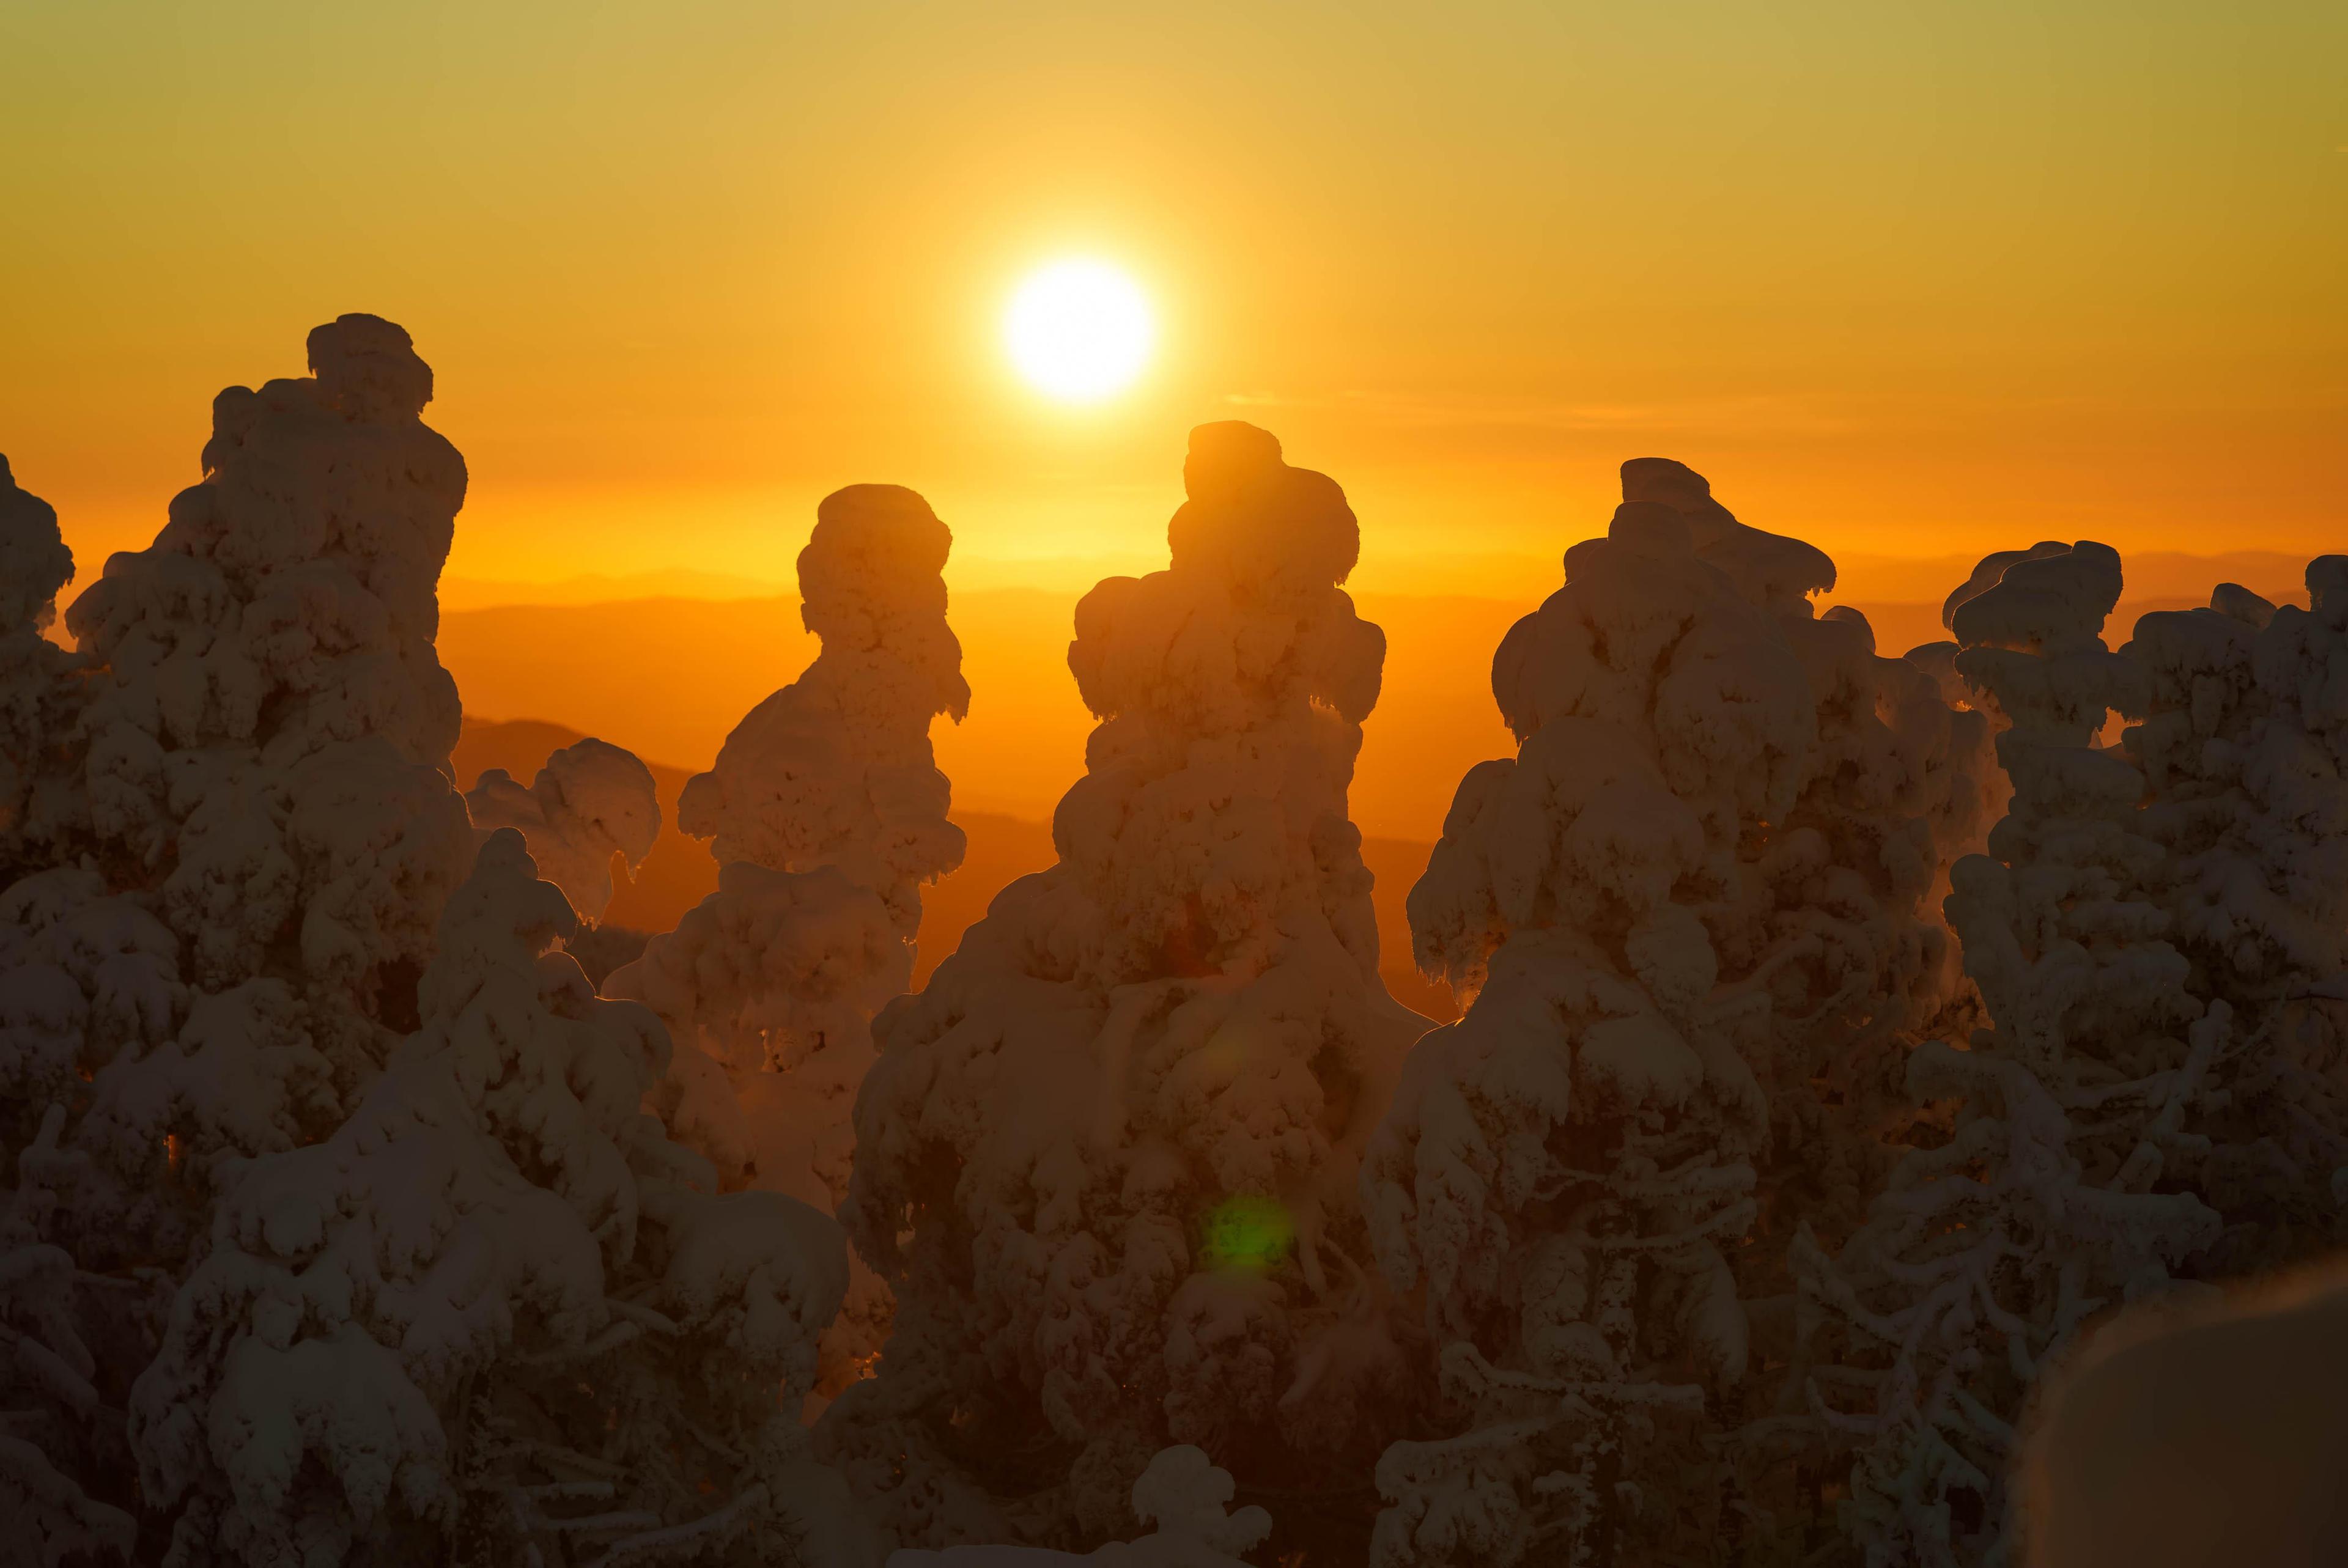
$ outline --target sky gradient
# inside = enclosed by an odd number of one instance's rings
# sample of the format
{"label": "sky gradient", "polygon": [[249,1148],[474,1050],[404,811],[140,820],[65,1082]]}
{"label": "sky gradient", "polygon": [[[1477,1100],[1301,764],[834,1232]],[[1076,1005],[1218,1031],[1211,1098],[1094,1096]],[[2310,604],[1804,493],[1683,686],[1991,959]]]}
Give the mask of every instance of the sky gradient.
{"label": "sky gradient", "polygon": [[[195,466],[215,390],[298,372],[305,330],[348,309],[401,321],[439,376],[430,419],[466,452],[474,479],[449,573],[501,581],[686,569],[785,581],[819,496],[851,480],[910,483],[956,528],[956,582],[1069,586],[1159,562],[1189,425],[1244,415],[1345,485],[1365,524],[1365,586],[1538,596],[1563,545],[1603,525],[1620,458],[1661,452],[1695,464],[1746,520],[1807,535],[1840,557],[1960,555],[2050,534],[2173,549],[2339,546],[2348,521],[2348,7],[2299,4],[1477,5],[165,5],[21,0],[1,8],[0,452],[60,511],[88,579],[105,551],[145,542]],[[994,335],[1002,300],[1032,263],[1075,251],[1119,261],[1159,302],[1162,354],[1134,393],[1089,411],[1055,407],[1014,380]]]}

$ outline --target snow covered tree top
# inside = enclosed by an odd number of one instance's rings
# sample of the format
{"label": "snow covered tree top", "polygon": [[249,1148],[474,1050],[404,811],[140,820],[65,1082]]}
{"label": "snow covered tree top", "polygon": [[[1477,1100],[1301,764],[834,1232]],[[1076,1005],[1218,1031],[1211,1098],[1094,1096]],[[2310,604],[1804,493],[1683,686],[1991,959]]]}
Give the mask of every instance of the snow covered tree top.
{"label": "snow covered tree top", "polygon": [[804,625],[822,640],[822,651],[798,680],[766,699],[729,734],[714,768],[689,780],[678,804],[678,827],[707,840],[719,864],[743,860],[778,871],[807,871],[829,864],[882,894],[908,940],[920,923],[920,886],[961,864],[964,836],[947,819],[950,787],[935,765],[927,731],[934,715],[965,716],[971,694],[960,671],[961,649],[946,621],[947,592],[942,575],[952,537],[919,494],[898,486],[858,485],[837,491],[819,504],[816,528],[798,559]]}
{"label": "snow covered tree top", "polygon": [[922,721],[942,712],[959,721],[968,713],[969,690],[959,671],[960,647],[944,622],[948,598],[942,574],[951,548],[951,532],[917,492],[894,485],[862,484],[837,490],[819,503],[817,525],[798,559],[803,623],[840,662],[851,657],[871,658],[867,675],[891,669],[913,688],[888,693],[908,704],[923,702]]}
{"label": "snow covered tree top", "polygon": [[1712,496],[1708,480],[1684,465],[1665,457],[1626,459],[1621,471],[1624,505],[1654,504],[1671,508],[1686,526],[1693,552],[1732,575],[1747,595],[1772,609],[1783,609],[1832,588],[1837,580],[1835,564],[1825,552],[1804,541],[1743,524]]}
{"label": "snow covered tree top", "polygon": [[[1340,587],[1358,558],[1358,526],[1339,486],[1323,474],[1287,466],[1275,437],[1251,425],[1228,421],[1194,429],[1184,467],[1187,499],[1169,524],[1169,567],[1143,578],[1107,578],[1079,602],[1069,662],[1087,707],[1107,722],[1093,744],[1134,743],[1137,725],[1164,735],[1220,734],[1272,723],[1303,723],[1309,703],[1321,702],[1349,725],[1358,725],[1376,703],[1385,647],[1383,631],[1357,617]],[[1334,782],[1342,794],[1358,739],[1344,750],[1344,774]]]}
{"label": "snow covered tree top", "polygon": [[224,390],[213,402],[213,432],[201,455],[205,477],[173,498],[169,521],[149,549],[116,554],[67,616],[83,651],[108,666],[98,721],[125,720],[172,747],[224,743],[275,743],[300,751],[367,732],[386,735],[410,761],[446,761],[459,723],[455,686],[430,651],[438,622],[436,589],[468,479],[461,456],[417,418],[432,378],[400,329],[372,316],[347,315],[312,333],[308,351],[316,376]]}
{"label": "snow covered tree top", "polygon": [[1236,582],[1259,585],[1270,593],[1309,595],[1345,581],[1359,557],[1358,526],[1339,486],[1326,475],[1286,465],[1277,437],[1245,422],[1231,421],[1199,425],[1192,431],[1183,472],[1187,500],[1169,523],[1168,537],[1173,570],[1214,570]]}

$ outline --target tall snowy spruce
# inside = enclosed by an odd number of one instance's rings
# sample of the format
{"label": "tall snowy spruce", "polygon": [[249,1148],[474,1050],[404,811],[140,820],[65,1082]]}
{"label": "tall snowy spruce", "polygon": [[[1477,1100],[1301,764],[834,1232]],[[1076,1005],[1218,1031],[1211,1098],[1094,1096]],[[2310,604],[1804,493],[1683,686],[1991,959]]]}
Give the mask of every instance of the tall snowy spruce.
{"label": "tall snowy spruce", "polygon": [[130,1428],[149,1505],[177,1510],[170,1557],[178,1564],[377,1562],[809,1563],[875,1563],[838,1480],[810,1461],[797,1407],[815,1371],[817,1337],[846,1288],[846,1245],[829,1217],[774,1193],[716,1194],[715,1172],[640,1108],[667,1063],[666,1033],[641,1005],[602,1000],[559,942],[578,922],[562,891],[539,879],[518,831],[493,833],[447,911],[420,990],[423,1026],[397,1048],[354,1114],[323,1143],[238,1163],[225,1177],[206,1256],[176,1298],[163,1351],[133,1391]]}
{"label": "tall snowy spruce", "polygon": [[[729,734],[714,769],[689,780],[679,804],[679,828],[709,840],[720,866],[719,888],[605,982],[605,994],[643,999],[664,1018],[679,1047],[659,1102],[675,1133],[711,1155],[727,1183],[787,1193],[833,1211],[848,1194],[854,1097],[874,1057],[871,1018],[911,983],[922,886],[961,864],[964,835],[948,819],[949,783],[935,765],[928,730],[936,714],[963,718],[970,702],[958,644],[946,621],[949,530],[917,493],[895,486],[857,485],[826,497],[798,565],[804,624],[822,640],[821,652],[798,681],[769,696]],[[821,1392],[829,1396],[870,1364],[887,1328],[891,1301],[878,1276],[858,1264],[842,1319],[827,1337]]]}
{"label": "tall snowy spruce", "polygon": [[1421,1302],[1453,1436],[1396,1443],[1382,1459],[1375,1563],[1444,1565],[1770,1560],[1801,1549],[1804,1427],[1788,1244],[1807,1227],[1838,1234],[1859,1222],[1905,1127],[1898,1064],[1919,1035],[1967,1000],[1934,906],[1951,858],[1979,832],[1990,771],[1985,717],[1945,702],[1931,663],[1878,658],[1865,620],[1844,610],[1816,619],[1808,596],[1833,585],[1833,563],[1807,544],[1739,524],[1682,465],[1645,458],[1623,466],[1624,498],[1606,533],[1565,553],[1566,585],[1509,632],[1493,663],[1493,692],[1520,748],[1468,774],[1409,909],[1419,964],[1469,1000],[1462,1019],[1420,1041],[1370,1148],[1361,1182],[1378,1256],[1393,1286]]}
{"label": "tall snowy spruce", "polygon": [[0,802],[0,1145],[8,1149],[10,1317],[70,1375],[48,1385],[71,1414],[10,1435],[0,1487],[20,1485],[26,1448],[46,1456],[50,1476],[21,1483],[54,1498],[64,1478],[123,1512],[137,1508],[119,1416],[227,1161],[292,1148],[329,1133],[416,1012],[416,989],[439,907],[461,878],[470,845],[464,808],[443,772],[458,725],[455,689],[434,655],[435,586],[466,484],[458,453],[419,420],[432,377],[396,326],[348,315],[310,334],[310,375],[221,394],[199,483],[180,493],[152,547],[115,556],[67,614],[77,651],[63,659],[34,640],[69,568],[46,509],[13,488],[0,493],[0,549],[9,569],[0,598],[0,716],[9,742]]}
{"label": "tall snowy spruce", "polygon": [[1339,588],[1357,559],[1358,528],[1334,482],[1285,464],[1269,433],[1225,423],[1193,431],[1165,571],[1104,580],[1078,605],[1068,662],[1099,725],[1054,822],[1059,864],[1011,884],[918,996],[901,998],[875,1023],[881,1051],[857,1102],[855,1171],[846,1216],[855,1245],[895,1286],[899,1315],[875,1378],[853,1385],[826,1415],[818,1440],[905,1546],[992,1539],[1087,1546],[1128,1532],[1128,1495],[1155,1453],[1194,1444],[1251,1491],[1282,1488],[1282,1525],[1329,1508],[1365,1520],[1368,1466],[1413,1378],[1389,1326],[1353,1189],[1359,1151],[1406,1047],[1426,1022],[1392,1001],[1378,979],[1369,883],[1345,801],[1361,727],[1377,695],[1385,641]]}
{"label": "tall snowy spruce", "polygon": [[1807,1247],[1799,1260],[1814,1338],[1813,1409],[1855,1454],[1842,1523],[1869,1565],[1996,1563],[2011,1554],[2010,1468],[2033,1383],[2068,1351],[2096,1313],[2167,1289],[2181,1266],[2219,1239],[2220,1216],[2192,1190],[2210,1140],[2196,1124],[2242,1040],[2240,1018],[2197,982],[2161,896],[2171,860],[2154,831],[2145,772],[2096,739],[2111,711],[2142,716],[2151,704],[2144,666],[2106,647],[2101,630],[2122,589],[2121,562],[2109,548],[2085,542],[1990,557],[1951,600],[1947,619],[1962,648],[1955,669],[2006,724],[1995,742],[2013,793],[1986,853],[1958,862],[1947,910],[1990,1020],[1964,1048],[1928,1041],[1910,1059],[1910,1094],[1953,1110],[1945,1135],[1906,1155],[1868,1221],[1836,1255]]}

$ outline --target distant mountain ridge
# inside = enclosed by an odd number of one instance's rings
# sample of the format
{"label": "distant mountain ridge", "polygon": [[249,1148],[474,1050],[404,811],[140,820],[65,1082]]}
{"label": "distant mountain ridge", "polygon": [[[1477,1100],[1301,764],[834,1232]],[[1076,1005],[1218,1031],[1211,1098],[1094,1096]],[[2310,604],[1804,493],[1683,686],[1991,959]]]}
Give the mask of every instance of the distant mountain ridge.
{"label": "distant mountain ridge", "polygon": [[[962,867],[924,890],[915,980],[920,985],[984,912],[995,895],[1016,877],[1049,867],[1057,858],[1048,825],[1011,815],[956,808],[952,818],[967,835],[969,848]],[[672,929],[685,912],[716,888],[717,867],[705,845],[675,830],[675,799],[693,771],[647,759],[664,814],[663,832],[632,883],[622,881],[603,924],[653,932]],[[1433,845],[1406,840],[1366,838],[1363,854],[1375,879],[1374,897],[1380,933],[1383,978],[1398,999],[1429,1016],[1446,1020],[1457,1015],[1447,986],[1424,979],[1412,966],[1405,902],[1409,888],[1425,868]],[[553,751],[585,737],[578,730],[540,720],[488,721],[467,715],[453,758],[461,787],[471,788],[482,771],[498,766],[527,783]]]}

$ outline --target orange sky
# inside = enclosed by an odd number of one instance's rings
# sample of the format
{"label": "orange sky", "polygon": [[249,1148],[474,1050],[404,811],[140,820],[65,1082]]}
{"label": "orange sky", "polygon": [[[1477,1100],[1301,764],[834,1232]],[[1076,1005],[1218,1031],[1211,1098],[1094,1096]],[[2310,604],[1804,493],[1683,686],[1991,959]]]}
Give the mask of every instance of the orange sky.
{"label": "orange sky", "polygon": [[[2348,545],[2348,7],[2303,4],[1623,5],[778,5],[738,0],[345,6],[0,5],[0,444],[23,484],[56,503],[89,581],[108,550],[146,543],[195,466],[218,388],[298,372],[308,327],[355,308],[404,323],[439,376],[430,419],[467,453],[473,484],[448,573],[446,655],[476,713],[561,720],[680,765],[705,765],[734,717],[806,661],[788,606],[520,624],[482,607],[521,600],[785,591],[820,494],[854,480],[911,484],[956,530],[952,580],[978,705],[939,748],[963,801],[1040,818],[1080,764],[1085,718],[1059,658],[1072,599],[1099,575],[1159,566],[1189,425],[1243,415],[1346,486],[1365,528],[1360,588],[1395,642],[1354,798],[1370,832],[1430,840],[1461,767],[1506,745],[1483,682],[1498,630],[1557,584],[1562,547],[1603,527],[1622,457],[1660,452],[1695,464],[1742,517],[1826,545],[1893,651],[1934,633],[1929,609],[1976,554],[2046,536],[2102,538],[2132,554],[2131,595],[2199,592],[2213,573],[2147,552],[2281,551],[2228,572],[2287,589],[2292,559]],[[1086,411],[1057,407],[1014,381],[996,336],[1004,297],[1037,262],[1075,251],[1118,261],[1156,302],[1162,352],[1130,393]]]}
{"label": "orange sky", "polygon": [[[2059,532],[2137,547],[2312,548],[2347,539],[2348,8],[2304,4],[1471,5],[552,4],[320,7],[286,3],[1,7],[0,446],[88,557],[145,539],[193,468],[214,390],[297,370],[305,329],[351,308],[402,321],[440,375],[432,419],[467,452],[475,479],[450,573],[477,580],[691,569],[784,581],[818,496],[850,480],[913,484],[957,529],[957,582],[1073,585],[1158,560],[1189,424],[1241,413],[1344,483],[1365,521],[1365,585],[1514,595],[1550,585],[1561,545],[1602,522],[1618,459],[1659,451],[1695,463],[1741,514],[1849,554],[1947,555]],[[1091,412],[1059,410],[1012,381],[994,336],[1001,300],[1027,266],[1074,249],[1121,261],[1159,303],[1164,354],[1135,393]]]}

